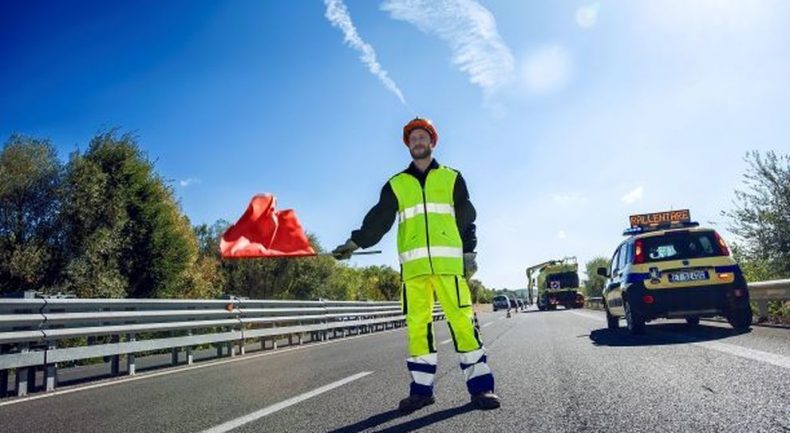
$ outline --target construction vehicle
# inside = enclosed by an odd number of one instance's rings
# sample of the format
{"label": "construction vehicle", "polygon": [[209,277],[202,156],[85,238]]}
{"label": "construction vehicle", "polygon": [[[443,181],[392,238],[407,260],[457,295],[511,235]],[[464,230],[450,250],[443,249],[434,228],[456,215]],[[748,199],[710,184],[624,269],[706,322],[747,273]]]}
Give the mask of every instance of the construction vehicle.
{"label": "construction vehicle", "polygon": [[555,310],[559,304],[567,309],[584,307],[584,297],[581,293],[579,285],[578,266],[576,257],[566,257],[562,259],[550,260],[528,267],[526,271],[528,281],[529,299],[537,294],[537,303],[539,311]]}

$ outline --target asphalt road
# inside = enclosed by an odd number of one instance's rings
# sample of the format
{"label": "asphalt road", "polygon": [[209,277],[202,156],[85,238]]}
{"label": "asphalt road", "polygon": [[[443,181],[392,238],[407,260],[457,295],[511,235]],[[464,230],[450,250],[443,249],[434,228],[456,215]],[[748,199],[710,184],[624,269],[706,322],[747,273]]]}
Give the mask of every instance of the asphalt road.
{"label": "asphalt road", "polygon": [[37,394],[31,400],[0,400],[0,430],[11,432],[300,432],[427,431],[450,432],[556,432],[599,431],[790,432],[790,329],[757,328],[739,335],[724,324],[705,322],[692,330],[679,321],[662,321],[649,325],[646,336],[629,336],[625,331],[607,332],[603,313],[589,310],[560,311],[518,313],[508,320],[503,313],[481,313],[482,330],[503,407],[486,413],[471,408],[445,323],[437,324],[440,366],[437,377],[436,404],[404,417],[393,410],[408,391],[404,329],[309,345],[293,350],[270,351],[183,368],[151,371],[131,378],[61,388],[56,395]]}

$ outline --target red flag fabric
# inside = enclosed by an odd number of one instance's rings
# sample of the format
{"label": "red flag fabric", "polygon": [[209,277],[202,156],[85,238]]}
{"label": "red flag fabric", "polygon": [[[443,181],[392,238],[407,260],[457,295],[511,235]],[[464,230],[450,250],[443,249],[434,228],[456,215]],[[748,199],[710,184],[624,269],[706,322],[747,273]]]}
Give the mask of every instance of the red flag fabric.
{"label": "red flag fabric", "polygon": [[240,219],[223,234],[220,244],[220,251],[223,258],[293,257],[316,255],[307,238],[293,210],[275,211],[276,198],[269,194],[261,194],[253,197],[247,209]]}

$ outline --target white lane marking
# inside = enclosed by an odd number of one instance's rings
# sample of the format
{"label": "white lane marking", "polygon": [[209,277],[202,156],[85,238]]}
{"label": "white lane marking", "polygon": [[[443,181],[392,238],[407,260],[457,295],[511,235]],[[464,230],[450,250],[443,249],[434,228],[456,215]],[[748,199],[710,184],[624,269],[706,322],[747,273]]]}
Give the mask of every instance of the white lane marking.
{"label": "white lane marking", "polygon": [[260,357],[283,354],[298,350],[309,349],[315,348],[337,343],[375,336],[387,334],[404,330],[406,328],[397,328],[386,331],[381,331],[374,333],[342,338],[323,342],[309,343],[301,346],[289,347],[263,353],[256,353],[243,355],[239,355],[235,358],[213,361],[210,360],[189,366],[175,368],[153,373],[138,373],[137,375],[114,379],[103,382],[82,386],[78,385],[73,388],[62,389],[48,393],[28,396],[4,402],[0,402],[0,407],[20,403],[63,395],[103,387],[122,384],[135,381],[173,374],[235,362],[255,359]]}
{"label": "white lane marking", "polygon": [[726,353],[743,358],[759,361],[781,367],[786,369],[790,369],[790,357],[757,350],[731,344],[711,341],[699,342],[692,343],[693,345]]}
{"label": "white lane marking", "polygon": [[225,433],[234,429],[301,402],[359,379],[373,373],[369,371],[367,372],[361,372],[321,387],[305,393],[296,396],[235,419],[203,431],[200,433]]}
{"label": "white lane marking", "polygon": [[[448,339],[447,339],[440,342],[439,345],[444,345],[449,343],[452,342],[452,338]],[[481,324],[481,329],[491,325],[494,323],[492,322],[488,322],[482,325]]]}
{"label": "white lane marking", "polygon": [[605,321],[605,318],[599,315],[597,315],[593,313],[588,313],[576,311],[570,310],[572,311],[568,311],[568,312],[579,316],[601,321]]}
{"label": "white lane marking", "polygon": [[503,320],[507,317],[506,316],[501,316],[503,317],[500,317],[496,320]]}
{"label": "white lane marking", "polygon": [[[763,351],[752,349],[737,345],[712,341],[703,341],[699,342],[691,342],[692,345],[729,354],[743,358],[762,362],[778,366],[783,368],[790,369],[790,357]],[[581,312],[571,311],[571,313],[584,317],[596,320],[605,321],[603,317]],[[672,334],[661,332],[661,334],[672,336]]]}

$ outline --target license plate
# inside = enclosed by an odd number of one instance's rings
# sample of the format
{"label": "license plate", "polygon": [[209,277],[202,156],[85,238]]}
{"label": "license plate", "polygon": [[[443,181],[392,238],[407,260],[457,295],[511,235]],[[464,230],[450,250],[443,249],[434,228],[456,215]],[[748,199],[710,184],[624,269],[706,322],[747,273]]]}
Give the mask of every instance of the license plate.
{"label": "license plate", "polygon": [[684,282],[705,280],[709,279],[708,272],[706,271],[685,271],[683,272],[669,273],[669,282]]}

